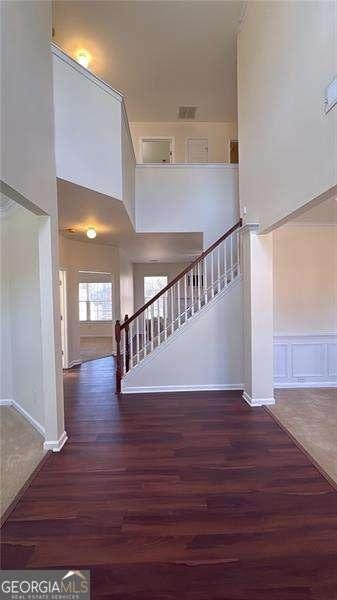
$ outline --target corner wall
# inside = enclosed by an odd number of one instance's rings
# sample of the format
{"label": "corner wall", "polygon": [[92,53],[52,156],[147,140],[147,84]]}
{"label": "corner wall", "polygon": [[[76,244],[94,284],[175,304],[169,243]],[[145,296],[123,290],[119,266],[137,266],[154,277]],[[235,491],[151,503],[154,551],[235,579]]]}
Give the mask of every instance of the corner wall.
{"label": "corner wall", "polygon": [[293,223],[278,229],[273,233],[274,241],[274,377],[276,387],[294,387],[337,386],[337,225],[297,224]]}
{"label": "corner wall", "polygon": [[43,389],[45,412],[48,416],[46,423],[46,436],[53,449],[59,449],[64,439],[63,388],[61,364],[61,344],[58,273],[58,227],[54,133],[52,65],[50,45],[51,23],[51,2],[33,0],[29,2],[19,0],[15,2],[1,2],[1,46],[2,108],[1,115],[2,143],[1,147],[2,185],[7,196],[38,215],[44,215],[44,223],[40,222],[39,239],[40,271],[41,295],[42,353]]}
{"label": "corner wall", "polygon": [[247,3],[247,12],[241,31],[238,36],[238,130],[240,158],[239,182],[241,213],[247,207],[246,223],[259,223],[262,231],[273,226],[279,221],[327,191],[337,185],[337,105],[325,115],[324,104],[325,88],[336,75],[337,69],[337,6],[336,2],[295,2],[251,1]]}

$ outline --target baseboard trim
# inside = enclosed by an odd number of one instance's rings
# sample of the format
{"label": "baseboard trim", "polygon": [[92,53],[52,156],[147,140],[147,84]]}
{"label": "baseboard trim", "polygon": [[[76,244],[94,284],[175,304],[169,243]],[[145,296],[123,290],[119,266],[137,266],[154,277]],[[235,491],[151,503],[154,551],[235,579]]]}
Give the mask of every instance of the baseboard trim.
{"label": "baseboard trim", "polygon": [[13,399],[0,399],[0,406],[11,406],[27,420],[45,439],[45,428],[35,419],[17,402]]}
{"label": "baseboard trim", "polygon": [[59,439],[54,441],[52,440],[46,440],[44,443],[44,450],[47,451],[60,452],[62,449],[68,438],[68,437],[65,430],[63,432]]}
{"label": "baseboard trim", "polygon": [[122,386],[122,393],[125,394],[158,393],[180,392],[201,391],[221,391],[225,390],[242,391],[243,387],[242,383],[237,384],[216,384],[194,385],[150,386],[137,387],[127,386]]}
{"label": "baseboard trim", "polygon": [[275,399],[274,397],[266,398],[252,398],[247,392],[243,392],[243,396],[242,394],[243,399],[247,402],[249,406],[254,407],[264,406],[273,405],[275,404]]}
{"label": "baseboard trim", "polygon": [[49,450],[42,458],[40,462],[18,492],[13,500],[1,516],[0,519],[0,527],[2,527],[8,519],[14,510],[21,499],[25,492],[31,484],[38,474],[52,453]]}
{"label": "baseboard trim", "polygon": [[337,381],[331,382],[333,381],[320,382],[316,382],[311,381],[307,382],[288,382],[284,383],[276,382],[274,384],[274,389],[278,389],[307,388],[337,388]]}

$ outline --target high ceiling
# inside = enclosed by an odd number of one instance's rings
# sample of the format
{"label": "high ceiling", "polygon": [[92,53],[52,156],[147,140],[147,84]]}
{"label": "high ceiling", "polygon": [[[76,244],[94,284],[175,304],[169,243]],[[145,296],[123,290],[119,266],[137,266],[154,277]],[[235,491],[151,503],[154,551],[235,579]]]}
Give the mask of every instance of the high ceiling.
{"label": "high ceiling", "polygon": [[[169,263],[182,262],[191,262],[202,250],[203,233],[199,232],[191,233],[135,233],[122,202],[93,191],[59,179],[57,184],[58,190],[59,227],[61,234],[73,240],[102,244],[115,245],[124,249],[133,262],[165,262]],[[97,237],[94,242],[88,240],[86,232],[89,227],[94,227],[97,232]]]}
{"label": "high ceiling", "polygon": [[92,0],[55,0],[53,23],[55,31],[54,41],[65,51],[73,57],[82,47],[91,53],[92,59],[89,68],[125,95],[129,119],[133,121],[176,121],[178,106],[198,106],[196,120],[215,122],[236,121],[236,71],[235,62],[236,33],[245,3],[240,1],[186,0],[140,0],[136,1]]}

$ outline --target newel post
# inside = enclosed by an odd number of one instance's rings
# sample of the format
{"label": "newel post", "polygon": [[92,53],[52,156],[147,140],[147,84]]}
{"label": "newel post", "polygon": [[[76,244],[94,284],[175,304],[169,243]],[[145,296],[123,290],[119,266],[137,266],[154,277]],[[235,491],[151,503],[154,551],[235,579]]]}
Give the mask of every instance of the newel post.
{"label": "newel post", "polygon": [[121,354],[120,344],[121,338],[121,329],[120,322],[118,319],[115,324],[115,329],[116,351],[117,355],[116,370],[116,393],[119,394],[121,393],[122,365]]}
{"label": "newel post", "polygon": [[124,321],[125,325],[125,369],[127,373],[129,371],[130,361],[130,349],[129,330],[128,319],[128,315],[125,315]]}

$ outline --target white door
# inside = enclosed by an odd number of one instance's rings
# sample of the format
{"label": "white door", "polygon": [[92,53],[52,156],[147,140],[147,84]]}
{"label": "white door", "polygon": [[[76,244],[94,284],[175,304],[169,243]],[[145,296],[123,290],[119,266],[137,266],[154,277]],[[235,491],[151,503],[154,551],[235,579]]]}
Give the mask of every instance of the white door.
{"label": "white door", "polygon": [[208,163],[208,140],[205,138],[189,138],[187,141],[187,163]]}
{"label": "white door", "polygon": [[62,361],[62,368],[64,369],[68,368],[68,362],[67,339],[67,322],[66,299],[66,271],[60,269],[59,273],[60,295],[60,302],[61,324],[61,339]]}

